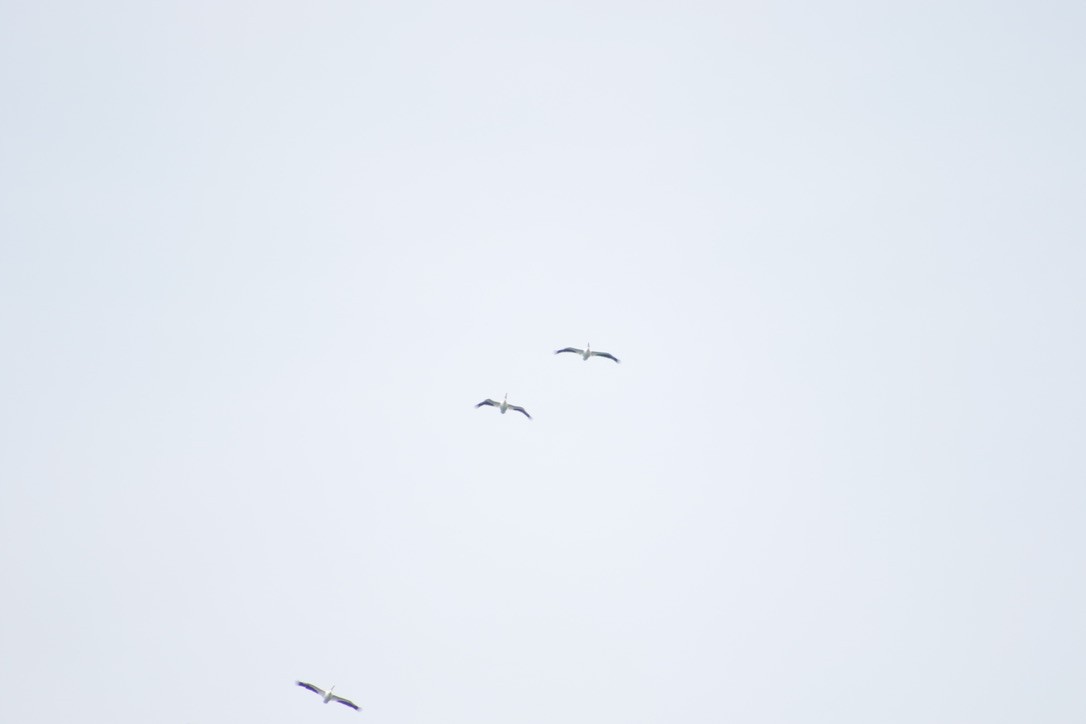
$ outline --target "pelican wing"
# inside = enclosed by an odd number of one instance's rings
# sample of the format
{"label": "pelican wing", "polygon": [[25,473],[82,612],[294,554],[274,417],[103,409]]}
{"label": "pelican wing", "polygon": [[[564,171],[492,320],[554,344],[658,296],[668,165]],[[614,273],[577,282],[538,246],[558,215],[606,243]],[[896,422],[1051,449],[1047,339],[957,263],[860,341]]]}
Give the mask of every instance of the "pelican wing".
{"label": "pelican wing", "polygon": [[528,419],[532,419],[531,415],[522,407],[517,406],[513,405],[508,405],[509,409],[517,411],[525,415]]}
{"label": "pelican wing", "polygon": [[335,701],[351,708],[355,710],[360,710],[360,707],[355,704],[351,701],[333,694],[331,697],[331,700]]}
{"label": "pelican wing", "polygon": [[598,356],[610,359],[619,364],[620,360],[609,353],[603,352],[592,351],[590,356]]}
{"label": "pelican wing", "polygon": [[479,408],[483,406],[499,406],[501,404],[489,398],[475,405],[475,408]]}
{"label": "pelican wing", "polygon": [[556,355],[561,353],[568,352],[579,354],[583,354],[584,350],[579,349],[571,347],[567,347],[565,348],[554,351]]}
{"label": "pelican wing", "polygon": [[313,692],[323,697],[325,695],[325,691],[316,686],[309,683],[304,682],[300,681],[296,681],[296,685],[300,686]]}

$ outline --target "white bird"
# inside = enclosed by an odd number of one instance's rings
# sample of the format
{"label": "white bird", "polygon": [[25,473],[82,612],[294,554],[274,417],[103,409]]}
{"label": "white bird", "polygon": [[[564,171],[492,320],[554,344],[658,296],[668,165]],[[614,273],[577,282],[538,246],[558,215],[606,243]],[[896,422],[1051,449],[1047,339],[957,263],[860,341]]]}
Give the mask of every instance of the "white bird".
{"label": "white bird", "polygon": [[608,358],[619,364],[620,360],[609,353],[596,351],[592,351],[589,344],[586,343],[586,347],[584,350],[571,347],[567,347],[556,351],[555,354],[558,354],[566,352],[576,353],[582,356],[583,360],[587,361],[591,356],[598,356]]}
{"label": "white bird", "polygon": [[522,407],[510,404],[507,401],[507,392],[501,403],[499,403],[489,398],[475,405],[476,409],[477,409],[483,406],[493,406],[498,408],[503,415],[509,409],[517,411],[525,415],[528,419],[532,419],[531,415]]}
{"label": "white bird", "polygon": [[334,685],[326,692],[320,688],[312,684],[300,681],[295,681],[297,685],[316,693],[323,698],[323,703],[327,704],[331,701],[337,702],[356,710],[360,710],[360,707],[355,704],[351,701],[347,699],[334,694]]}

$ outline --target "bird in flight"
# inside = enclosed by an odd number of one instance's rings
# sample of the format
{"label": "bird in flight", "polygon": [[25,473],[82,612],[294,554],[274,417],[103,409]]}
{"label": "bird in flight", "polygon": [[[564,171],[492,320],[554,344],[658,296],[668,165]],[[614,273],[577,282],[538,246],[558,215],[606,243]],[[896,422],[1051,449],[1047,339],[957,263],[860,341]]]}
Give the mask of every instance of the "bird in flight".
{"label": "bird in flight", "polygon": [[497,407],[503,415],[509,408],[523,414],[529,419],[532,419],[531,415],[522,407],[510,404],[507,401],[507,392],[501,403],[488,398],[476,405],[475,408],[477,409],[483,406],[490,406]]}
{"label": "bird in flight", "polygon": [[351,701],[347,699],[334,694],[334,684],[327,692],[322,689],[312,684],[300,681],[296,681],[296,685],[304,688],[317,694],[323,698],[323,703],[327,704],[331,701],[336,701],[357,711],[361,708]]}
{"label": "bird in flight", "polygon": [[566,353],[564,352],[574,353],[582,356],[583,360],[587,361],[591,356],[597,356],[610,359],[619,364],[620,360],[611,354],[606,352],[592,351],[589,344],[586,343],[586,349],[582,349],[570,347],[563,348],[555,351],[555,354]]}

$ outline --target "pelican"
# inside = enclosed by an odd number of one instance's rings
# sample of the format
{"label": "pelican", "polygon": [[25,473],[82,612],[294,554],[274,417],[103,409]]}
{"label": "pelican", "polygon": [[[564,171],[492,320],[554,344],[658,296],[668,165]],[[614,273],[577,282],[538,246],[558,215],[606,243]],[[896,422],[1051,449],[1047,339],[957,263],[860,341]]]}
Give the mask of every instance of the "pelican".
{"label": "pelican", "polygon": [[501,403],[497,402],[489,398],[475,405],[477,409],[483,406],[491,406],[499,408],[500,412],[503,414],[509,409],[517,411],[525,415],[528,419],[532,419],[531,415],[522,407],[510,404],[507,401],[507,392]]}
{"label": "pelican", "polygon": [[591,356],[598,356],[610,359],[620,364],[620,360],[609,353],[596,351],[592,351],[589,344],[586,343],[586,347],[584,350],[571,347],[567,347],[556,351],[555,354],[558,354],[566,352],[576,353],[582,356],[583,360],[587,361]]}
{"label": "pelican", "polygon": [[331,701],[336,701],[357,711],[361,708],[351,701],[347,699],[334,694],[334,685],[326,692],[320,688],[312,684],[300,681],[296,681],[296,685],[304,688],[316,693],[323,698],[323,703],[327,704]]}

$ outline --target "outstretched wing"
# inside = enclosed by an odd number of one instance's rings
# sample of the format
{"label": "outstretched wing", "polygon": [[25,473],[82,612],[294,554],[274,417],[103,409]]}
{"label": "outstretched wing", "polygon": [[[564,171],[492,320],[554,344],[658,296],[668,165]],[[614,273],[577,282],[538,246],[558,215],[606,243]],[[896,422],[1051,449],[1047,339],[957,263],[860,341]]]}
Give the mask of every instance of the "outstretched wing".
{"label": "outstretched wing", "polygon": [[509,405],[509,409],[517,411],[525,415],[528,419],[532,419],[531,415],[522,407],[511,405]]}
{"label": "outstretched wing", "polygon": [[620,360],[611,354],[610,353],[593,351],[590,356],[598,356],[607,358],[612,360],[619,364]]}
{"label": "outstretched wing", "polygon": [[325,691],[316,686],[309,683],[304,682],[300,681],[296,681],[296,685],[300,686],[313,692],[323,697],[325,695]]}
{"label": "outstretched wing", "polygon": [[555,354],[561,354],[559,353],[569,352],[579,354],[583,354],[583,350],[571,347],[560,349],[555,351]]}
{"label": "outstretched wing", "polygon": [[349,700],[338,696],[333,694],[331,699],[335,701],[351,708],[357,711],[361,708]]}
{"label": "outstretched wing", "polygon": [[479,408],[483,406],[499,406],[500,403],[498,403],[493,400],[489,398],[475,405],[475,408]]}

